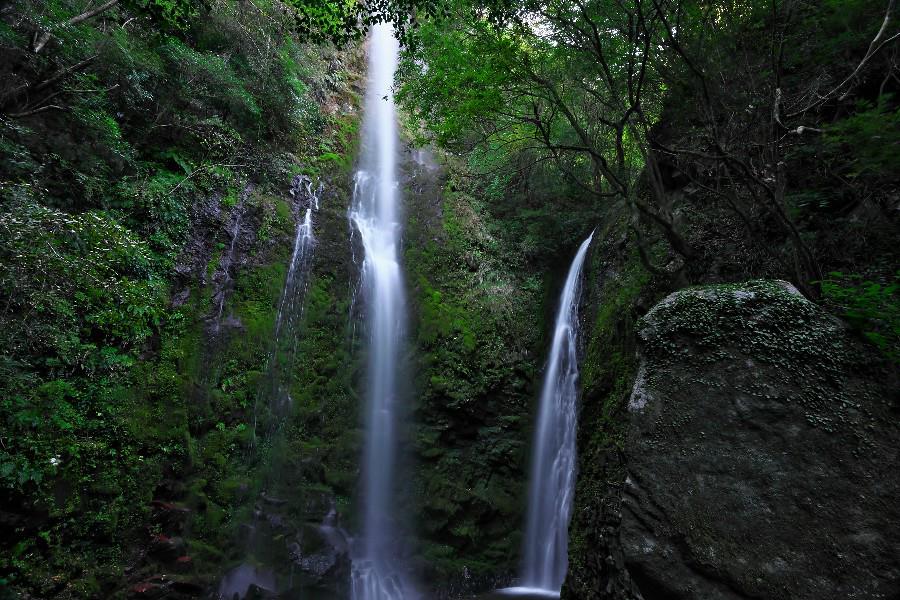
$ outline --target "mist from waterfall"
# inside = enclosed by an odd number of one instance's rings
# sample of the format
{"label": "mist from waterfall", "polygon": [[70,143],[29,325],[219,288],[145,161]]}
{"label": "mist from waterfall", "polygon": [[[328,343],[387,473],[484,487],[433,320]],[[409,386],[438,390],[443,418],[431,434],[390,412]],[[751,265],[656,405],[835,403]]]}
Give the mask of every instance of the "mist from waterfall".
{"label": "mist from waterfall", "polygon": [[561,590],[567,569],[568,526],[570,521],[576,470],[576,444],[578,385],[578,342],[579,328],[578,311],[581,293],[581,273],[586,254],[593,237],[593,232],[581,244],[570,267],[560,299],[550,354],[547,365],[540,399],[537,425],[535,429],[524,554],[521,577],[522,584],[529,588],[557,593]]}
{"label": "mist from waterfall", "polygon": [[365,447],[362,459],[363,485],[362,535],[354,549],[351,586],[353,600],[395,600],[414,597],[399,565],[394,494],[398,438],[398,380],[401,342],[403,338],[406,315],[402,273],[399,262],[400,225],[398,221],[399,196],[397,174],[398,133],[392,85],[398,59],[399,46],[390,23],[373,26],[369,39],[369,72],[363,119],[360,169],[356,175],[350,219],[360,238],[364,251],[361,282],[365,311],[365,329],[368,334],[368,359],[365,397],[367,402]]}

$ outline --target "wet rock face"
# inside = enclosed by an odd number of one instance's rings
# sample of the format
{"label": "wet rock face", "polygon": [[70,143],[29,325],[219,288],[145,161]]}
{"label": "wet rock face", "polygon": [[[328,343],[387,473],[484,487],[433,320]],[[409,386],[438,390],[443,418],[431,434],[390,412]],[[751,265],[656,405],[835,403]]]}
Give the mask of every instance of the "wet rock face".
{"label": "wet rock face", "polygon": [[900,483],[896,473],[900,437],[896,423],[896,377],[841,325],[785,283],[760,281],[739,285],[710,286],[679,291],[655,306],[640,323],[642,365],[628,407],[631,423],[626,445],[627,476],[623,490],[620,536],[627,569],[645,600],[664,599],[726,600],[748,598],[809,600],[897,598],[900,593]]}

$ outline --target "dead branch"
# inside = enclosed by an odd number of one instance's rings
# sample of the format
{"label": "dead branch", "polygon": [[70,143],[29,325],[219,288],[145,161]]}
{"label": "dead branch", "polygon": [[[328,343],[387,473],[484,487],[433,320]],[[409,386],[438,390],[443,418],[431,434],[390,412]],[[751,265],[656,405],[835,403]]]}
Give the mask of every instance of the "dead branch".
{"label": "dead branch", "polygon": [[118,4],[119,0],[109,0],[109,1],[95,8],[75,16],[61,23],[43,31],[36,32],[34,38],[32,45],[33,52],[37,54],[42,50],[51,39],[53,30],[72,26],[91,18],[105,11]]}
{"label": "dead branch", "polygon": [[[882,40],[890,22],[892,13],[896,4],[896,0],[890,0],[881,27],[871,42],[866,53],[860,62],[852,72],[840,83],[830,91],[823,95],[819,96],[818,100],[812,103],[800,110],[785,116],[789,119],[796,117],[822,104],[827,101],[855,78],[872,57],[888,44],[900,37],[900,33],[895,34],[886,39]],[[843,101],[851,91],[852,87],[844,92],[838,99]]]}
{"label": "dead branch", "polygon": [[30,116],[51,110],[67,110],[66,108],[58,105],[47,105],[31,110],[17,113],[13,113],[9,114],[10,117],[15,118],[21,118],[25,117]]}

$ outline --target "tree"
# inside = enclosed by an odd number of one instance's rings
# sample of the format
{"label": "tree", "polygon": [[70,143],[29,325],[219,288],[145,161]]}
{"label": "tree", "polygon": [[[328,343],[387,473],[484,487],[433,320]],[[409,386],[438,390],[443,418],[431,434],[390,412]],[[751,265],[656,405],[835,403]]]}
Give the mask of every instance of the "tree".
{"label": "tree", "polygon": [[[641,222],[653,224],[686,263],[697,257],[674,217],[682,189],[672,187],[666,173],[675,170],[722,203],[745,224],[747,240],[769,254],[805,292],[816,295],[810,281],[820,278],[820,269],[788,198],[787,162],[810,138],[824,132],[835,108],[854,103],[853,92],[874,71],[885,69],[879,95],[897,81],[895,64],[877,64],[877,55],[900,37],[891,28],[896,0],[874,10],[871,3],[852,0],[855,12],[841,2],[809,3],[804,0],[735,0],[727,3],[698,0],[525,0],[491,5],[469,4],[457,8],[451,24],[421,26],[401,73],[401,98],[445,144],[502,144],[539,153],[595,200],[622,200],[635,209],[634,233],[641,239]],[[857,14],[856,31],[831,41],[838,19]],[[642,244],[638,241],[646,267],[656,271]],[[834,61],[841,52],[853,57],[851,61]],[[465,139],[469,131],[478,131],[479,139]],[[676,143],[669,137],[673,129],[680,133]]]}
{"label": "tree", "polygon": [[[651,142],[662,159],[677,166],[698,187],[725,202],[745,224],[749,238],[769,253],[808,295],[818,295],[812,282],[821,278],[820,264],[802,231],[796,211],[787,198],[798,167],[790,168],[792,156],[811,152],[837,113],[854,111],[854,92],[873,70],[869,69],[878,53],[899,38],[900,34],[890,31],[896,0],[877,7],[865,2],[808,3],[803,0],[716,3],[651,0],[664,28],[665,60],[658,65],[661,77],[683,110],[669,110],[665,125],[654,132]],[[772,236],[768,228],[781,232],[790,242],[783,249],[765,239]],[[896,71],[892,63],[878,68],[886,70],[878,95]],[[855,31],[847,32],[842,21],[848,13],[856,16]],[[674,128],[683,132],[678,140],[667,139]]]}
{"label": "tree", "polygon": [[[673,249],[685,262],[694,257],[694,250],[677,229],[672,214],[672,199],[658,183],[659,177],[649,143],[650,129],[660,110],[662,96],[661,81],[654,68],[666,30],[658,11],[641,0],[614,2],[603,0],[557,0],[547,3],[527,2],[508,8],[500,17],[475,6],[456,14],[456,31],[451,32],[441,25],[423,25],[418,33],[421,49],[407,58],[401,76],[404,85],[399,97],[436,132],[443,143],[460,143],[470,130],[478,131],[481,141],[502,139],[538,153],[595,200],[622,200],[661,232]],[[657,270],[643,253],[647,267]]]}

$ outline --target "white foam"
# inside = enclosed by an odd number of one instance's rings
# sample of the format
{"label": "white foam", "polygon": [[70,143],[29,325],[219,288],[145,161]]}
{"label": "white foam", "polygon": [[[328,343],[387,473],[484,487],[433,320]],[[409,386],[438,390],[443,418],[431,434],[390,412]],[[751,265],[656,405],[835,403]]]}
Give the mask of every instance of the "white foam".
{"label": "white foam", "polygon": [[510,587],[508,588],[503,588],[496,591],[497,594],[512,596],[536,596],[544,598],[560,598],[560,592],[541,588],[527,587]]}

